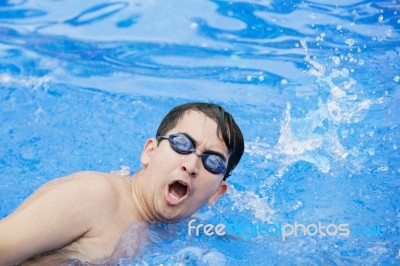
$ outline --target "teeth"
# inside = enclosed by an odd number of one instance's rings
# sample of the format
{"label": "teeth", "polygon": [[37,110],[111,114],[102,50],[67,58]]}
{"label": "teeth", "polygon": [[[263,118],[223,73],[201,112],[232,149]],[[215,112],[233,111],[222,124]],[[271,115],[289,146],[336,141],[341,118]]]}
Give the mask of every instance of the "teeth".
{"label": "teeth", "polygon": [[180,199],[174,195],[170,193],[169,192],[169,196],[174,199],[176,200]]}

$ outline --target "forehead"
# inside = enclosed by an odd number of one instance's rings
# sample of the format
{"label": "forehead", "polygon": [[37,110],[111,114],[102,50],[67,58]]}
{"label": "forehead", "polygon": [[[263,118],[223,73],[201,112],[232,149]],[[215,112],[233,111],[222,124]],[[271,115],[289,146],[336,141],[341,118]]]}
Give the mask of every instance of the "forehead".
{"label": "forehead", "polygon": [[228,150],[223,140],[218,137],[217,127],[217,123],[212,119],[208,117],[204,114],[200,112],[191,110],[186,112],[178,121],[176,125],[168,134],[181,132],[189,134],[197,143],[200,148],[208,150],[212,150],[220,152],[228,156]]}

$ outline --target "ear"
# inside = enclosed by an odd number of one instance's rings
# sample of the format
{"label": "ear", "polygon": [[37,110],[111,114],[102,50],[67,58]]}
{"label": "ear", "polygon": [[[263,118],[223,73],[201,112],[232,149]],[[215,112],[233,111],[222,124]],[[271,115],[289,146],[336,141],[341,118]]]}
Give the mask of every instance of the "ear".
{"label": "ear", "polygon": [[228,188],[228,185],[226,181],[222,181],[217,190],[211,197],[208,201],[208,204],[212,206],[213,206],[220,197],[227,192]]}
{"label": "ear", "polygon": [[148,165],[154,152],[157,147],[157,140],[153,138],[151,138],[147,140],[144,146],[141,156],[141,163],[145,168]]}

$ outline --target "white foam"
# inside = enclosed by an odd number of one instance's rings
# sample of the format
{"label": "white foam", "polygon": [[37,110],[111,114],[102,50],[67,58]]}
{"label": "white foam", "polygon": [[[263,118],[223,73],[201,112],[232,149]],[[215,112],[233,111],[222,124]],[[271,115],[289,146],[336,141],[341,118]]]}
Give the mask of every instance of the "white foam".
{"label": "white foam", "polygon": [[216,250],[208,250],[197,247],[186,247],[176,253],[177,263],[176,265],[188,265],[184,262],[187,260],[194,261],[198,264],[203,265],[208,265],[212,266],[225,265],[227,261],[223,254]]}
{"label": "white foam", "polygon": [[22,87],[37,89],[43,87],[46,89],[46,85],[52,80],[52,78],[48,76],[38,77],[32,76],[28,77],[14,76],[7,73],[0,75],[0,83],[7,84],[17,84]]}

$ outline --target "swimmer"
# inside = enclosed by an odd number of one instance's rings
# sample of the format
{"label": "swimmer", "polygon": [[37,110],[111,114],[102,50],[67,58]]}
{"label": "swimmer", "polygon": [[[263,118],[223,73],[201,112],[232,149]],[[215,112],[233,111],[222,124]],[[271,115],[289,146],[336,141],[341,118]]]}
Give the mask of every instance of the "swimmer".
{"label": "swimmer", "polygon": [[6,266],[20,263],[24,265],[52,265],[75,261],[93,264],[102,263],[112,263],[125,254],[120,248],[125,233],[134,229],[134,239],[129,239],[131,246],[139,248],[146,238],[144,231],[149,224],[157,222],[175,222],[189,217],[206,203],[213,205],[228,189],[227,180],[243,155],[244,145],[242,133],[231,115],[218,105],[206,103],[188,103],[173,108],[162,121],[156,133],[156,138],[151,138],[146,141],[140,159],[143,168],[128,179],[112,173],[88,172],[80,172],[48,182],[36,191],[11,214],[0,222],[0,266]]}

